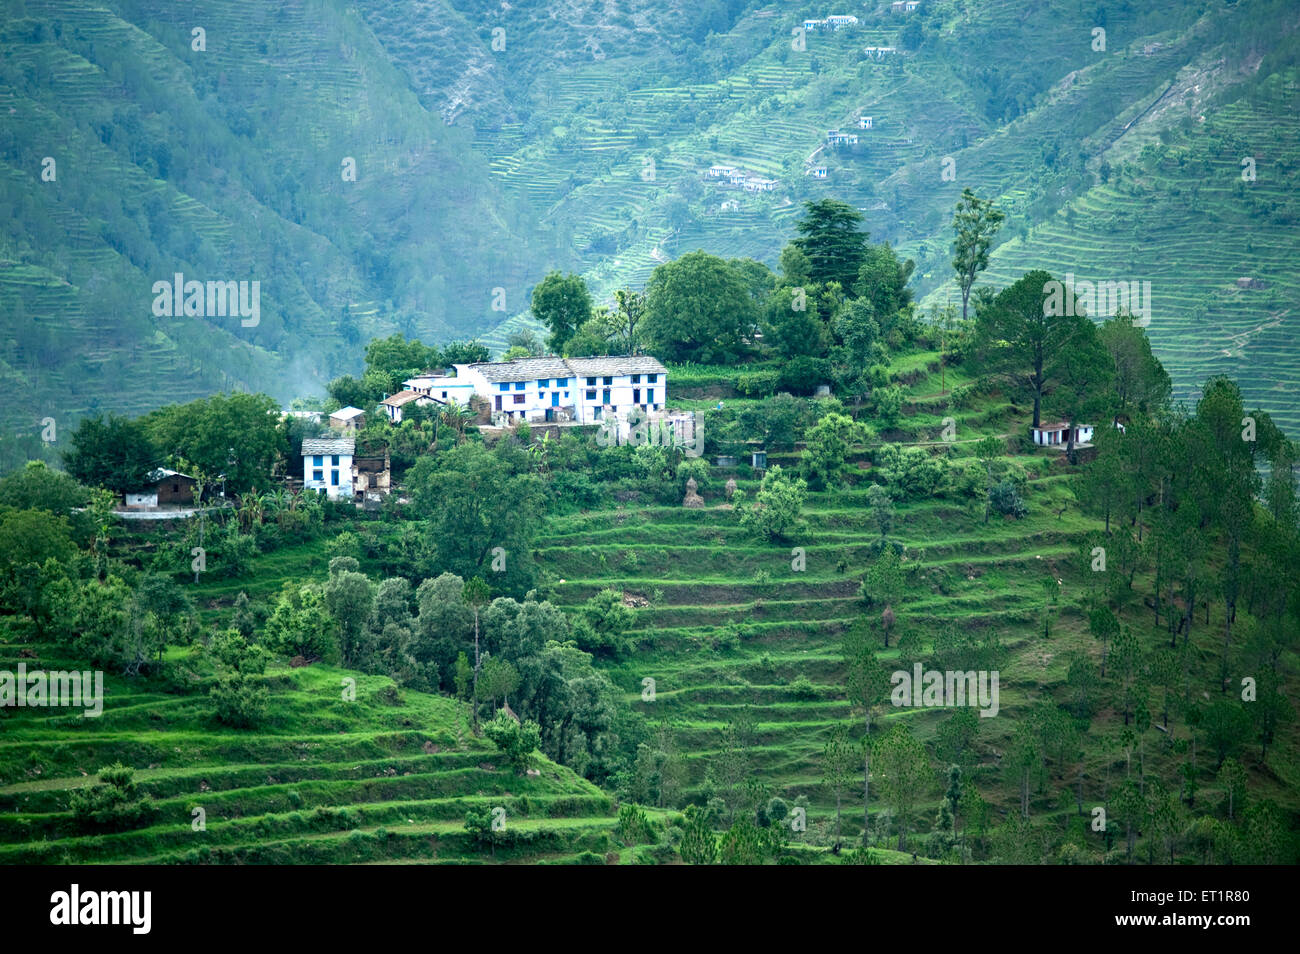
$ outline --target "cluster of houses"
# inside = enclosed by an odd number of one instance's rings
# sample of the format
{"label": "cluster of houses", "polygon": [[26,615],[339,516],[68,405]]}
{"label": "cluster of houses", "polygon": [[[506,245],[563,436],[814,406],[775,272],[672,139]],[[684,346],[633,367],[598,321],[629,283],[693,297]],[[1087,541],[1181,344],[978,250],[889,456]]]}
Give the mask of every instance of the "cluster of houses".
{"label": "cluster of houses", "polygon": [[[448,369],[430,369],[403,382],[403,390],[381,400],[376,409],[392,422],[401,423],[404,408],[434,406],[483,409],[498,427],[521,421],[559,425],[587,425],[613,421],[626,431],[628,415],[635,409],[647,418],[691,436],[694,424],[693,415],[672,415],[666,412],[667,370],[656,358],[642,354],[586,358],[532,357],[509,361],[457,364]],[[366,507],[377,507],[393,487],[390,456],[357,454],[357,435],[364,427],[368,411],[350,405],[328,415],[330,436],[304,439],[300,450],[303,468],[302,487],[339,500],[351,499]],[[149,473],[141,487],[124,495],[125,511],[145,516],[176,512],[196,504],[197,481],[193,476],[161,468]],[[285,411],[283,415],[321,419],[315,412]]]}
{"label": "cluster of houses", "polygon": [[[431,369],[403,382],[403,390],[380,401],[379,408],[391,422],[401,423],[403,410],[412,406],[482,407],[498,427],[517,422],[587,425],[624,417],[635,408],[648,416],[664,417],[667,389],[667,370],[657,359],[642,354],[604,357],[564,358],[552,356],[520,358],[511,361],[456,364],[450,369]],[[357,457],[354,437],[345,436],[364,426],[364,411],[349,407],[332,413],[329,423],[339,436],[302,441],[303,487],[336,498],[352,498],[369,505],[392,489],[388,458]]]}
{"label": "cluster of houses", "polygon": [[742,187],[746,192],[754,193],[773,192],[780,183],[776,180],[760,176],[739,168],[726,165],[714,164],[705,173],[706,178],[716,181],[720,184]]}
{"label": "cluster of houses", "polygon": [[856,28],[859,24],[858,17],[851,15],[832,15],[822,19],[805,19],[802,24],[805,32],[827,31],[832,32],[847,28]]}
{"label": "cluster of houses", "polygon": [[[668,371],[656,358],[642,354],[599,357],[565,358],[550,356],[520,358],[511,361],[456,364],[450,369],[431,369],[403,382],[403,390],[380,401],[377,409],[393,422],[401,422],[403,409],[415,405],[472,408],[481,416],[487,413],[498,427],[522,421],[552,425],[612,425],[619,441],[631,427],[630,414],[639,411],[643,419],[671,429],[689,442],[696,438],[693,413],[670,414],[666,409]],[[357,454],[357,433],[365,426],[366,410],[346,406],[328,415],[329,436],[302,440],[303,489],[316,491],[336,500],[352,500],[364,508],[377,508],[393,488],[390,456]],[[194,506],[198,482],[193,476],[160,467],[148,475],[143,486],[124,495],[126,511],[153,511]],[[1043,447],[1089,446],[1095,432],[1092,425],[1054,422],[1030,428],[1034,443]],[[284,412],[299,415],[312,412]]]}
{"label": "cluster of houses", "polygon": [[475,396],[487,405],[493,420],[502,425],[517,421],[590,424],[635,407],[644,412],[662,411],[666,400],[667,370],[656,358],[644,354],[600,357],[566,358],[551,356],[520,358],[506,362],[488,362],[453,365],[454,375],[430,370],[402,383],[404,390],[381,403],[393,421],[401,421],[401,408],[412,403],[468,406]]}
{"label": "cluster of houses", "polygon": [[832,129],[827,131],[827,143],[830,145],[857,145],[859,140],[858,134],[844,131],[839,129]]}

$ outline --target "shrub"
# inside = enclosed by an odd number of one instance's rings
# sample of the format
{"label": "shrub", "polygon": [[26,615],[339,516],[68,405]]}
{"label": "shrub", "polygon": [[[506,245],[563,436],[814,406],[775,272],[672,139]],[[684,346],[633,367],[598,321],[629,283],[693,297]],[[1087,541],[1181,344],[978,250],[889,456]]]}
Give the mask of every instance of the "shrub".
{"label": "shrub", "polygon": [[259,725],[265,717],[269,698],[268,689],[262,680],[240,673],[229,673],[220,677],[209,693],[216,718],[223,723],[235,728],[253,728]]}
{"label": "shrub", "polygon": [[811,701],[817,699],[820,694],[816,686],[805,675],[801,675],[790,685],[790,690],[795,699],[802,701]]}
{"label": "shrub", "polygon": [[588,599],[573,622],[572,635],[580,649],[595,654],[605,653],[616,659],[626,654],[630,648],[630,641],[623,635],[635,620],[636,613],[623,603],[623,594],[616,589],[605,589]]}
{"label": "shrub", "polygon": [[778,386],[779,372],[772,370],[762,370],[739,375],[736,381],[736,389],[748,397],[764,397],[772,395]]}
{"label": "shrub", "polygon": [[531,754],[540,744],[540,729],[537,723],[530,720],[521,723],[503,711],[498,711],[493,720],[484,726],[484,733],[507,757],[516,771],[526,768],[529,762]]}
{"label": "shrub", "polygon": [[579,471],[561,470],[553,473],[549,498],[552,512],[565,513],[598,508],[608,501],[607,489],[585,472]]}
{"label": "shrub", "polygon": [[654,841],[648,818],[644,810],[640,806],[630,803],[626,803],[620,806],[617,828],[619,840],[626,846],[633,846],[640,843]]}
{"label": "shrub", "polygon": [[777,388],[795,395],[806,396],[814,393],[818,385],[829,383],[833,377],[831,365],[826,359],[801,356],[786,362],[778,373]]}
{"label": "shrub", "polygon": [[157,807],[149,796],[138,795],[131,768],[116,763],[99,770],[99,782],[90,787],[76,790],[71,795],[70,806],[74,816],[82,825],[92,829],[121,830],[143,826],[157,814]]}
{"label": "shrub", "polygon": [[702,493],[709,487],[710,481],[711,466],[703,457],[683,459],[676,467],[677,490],[684,495],[687,480],[691,478],[695,479],[697,486],[697,492]]}
{"label": "shrub", "polygon": [[769,540],[777,539],[793,526],[799,517],[807,492],[807,484],[802,478],[794,479],[786,476],[779,465],[774,465],[765,474],[753,503],[749,504],[742,499],[740,491],[736,494],[741,526]]}
{"label": "shrub", "polygon": [[1028,508],[1014,482],[1009,479],[1004,479],[989,490],[990,503],[994,511],[1001,514],[1019,519],[1025,516]]}

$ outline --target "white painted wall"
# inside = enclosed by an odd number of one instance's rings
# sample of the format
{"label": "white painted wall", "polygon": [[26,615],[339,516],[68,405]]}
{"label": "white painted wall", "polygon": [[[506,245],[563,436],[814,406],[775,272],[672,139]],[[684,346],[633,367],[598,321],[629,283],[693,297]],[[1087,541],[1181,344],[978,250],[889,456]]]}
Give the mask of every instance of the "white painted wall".
{"label": "white painted wall", "polygon": [[[351,499],[353,492],[352,469],[352,455],[318,455],[304,454],[304,489],[324,491],[332,498]],[[315,464],[316,459],[323,461],[320,465]],[[320,479],[316,478],[316,472],[320,472]]]}

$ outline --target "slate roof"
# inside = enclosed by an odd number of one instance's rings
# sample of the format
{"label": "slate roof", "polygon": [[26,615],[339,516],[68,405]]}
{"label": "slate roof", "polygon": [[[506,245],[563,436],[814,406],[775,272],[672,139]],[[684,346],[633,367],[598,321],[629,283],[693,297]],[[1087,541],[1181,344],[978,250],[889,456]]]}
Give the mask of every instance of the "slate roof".
{"label": "slate roof", "polygon": [[467,365],[490,382],[505,382],[526,381],[559,377],[564,378],[574,376],[564,359],[554,356],[521,358],[506,362],[486,362]]}
{"label": "slate roof", "polygon": [[360,415],[364,415],[364,411],[356,407],[348,406],[331,413],[330,417],[342,420],[350,420]]}
{"label": "slate roof", "polygon": [[575,376],[605,376],[635,373],[667,373],[667,369],[654,357],[646,355],[574,358],[568,359],[567,363]]}
{"label": "slate roof", "polygon": [[334,438],[330,439],[303,439],[301,455],[353,455],[355,450],[355,440],[351,438]]}

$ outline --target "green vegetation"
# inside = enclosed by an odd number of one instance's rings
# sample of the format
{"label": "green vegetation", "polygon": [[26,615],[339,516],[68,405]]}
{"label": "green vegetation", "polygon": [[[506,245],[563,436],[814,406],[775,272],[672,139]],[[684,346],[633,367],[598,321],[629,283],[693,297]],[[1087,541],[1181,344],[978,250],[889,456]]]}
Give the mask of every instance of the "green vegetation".
{"label": "green vegetation", "polygon": [[[1274,0],[1195,8],[1169,0],[1091,14],[1068,4],[926,2],[913,16],[866,10],[857,28],[789,40],[798,13],[737,0],[626,13],[519,3],[493,13],[510,39],[494,50],[479,15],[391,0],[211,20],[208,51],[191,47],[176,13],[147,3],[77,11],[28,0],[5,25],[0,92],[23,128],[0,135],[0,202],[8,205],[0,266],[1,370],[23,415],[54,413],[61,437],[5,439],[0,487],[0,863],[338,863],[342,862],[1244,864],[1300,861],[1297,695],[1300,565],[1288,293],[1294,284],[1296,19]],[[668,363],[667,407],[693,413],[705,454],[659,443],[608,446],[583,425],[492,427],[482,398],[383,414],[377,403],[418,372],[487,359],[491,349],[510,355],[651,353]],[[322,422],[277,412],[288,398],[301,410],[363,409],[357,454],[392,461],[393,489],[376,508],[294,491],[303,439],[329,434]],[[257,276],[260,262],[278,276],[257,326],[194,314],[155,323],[140,306],[156,274]],[[117,520],[113,500],[159,466],[195,477],[198,511],[159,521]],[[701,172],[716,162],[781,179],[774,191],[729,192]],[[103,310],[126,317],[93,351],[74,347]],[[47,141],[76,148],[37,188]],[[1058,447],[1036,444],[1031,430],[1057,420],[1068,430]],[[822,136],[870,114],[855,147]],[[803,172],[815,160],[832,169],[836,199]],[[52,674],[29,693],[17,670]],[[1086,42],[1103,18],[1111,49]],[[1157,306],[1130,277],[1161,285]],[[1127,297],[1093,292],[1123,278]]]}
{"label": "green vegetation", "polygon": [[[916,263],[911,285],[930,310],[966,297],[953,272],[951,209],[968,187],[1005,217],[978,283],[1006,286],[1032,267],[1093,280],[1150,279],[1155,300],[1151,340],[1184,401],[1213,373],[1231,373],[1254,404],[1269,399],[1286,430],[1295,432],[1292,315],[1297,127],[1294,111],[1296,33],[1285,0],[1196,5],[1170,0],[1092,10],[1061,0],[1038,4],[929,2],[909,16],[860,9],[858,29],[809,34],[805,50],[792,49],[790,30],[808,12],[741,0],[700,5],[668,0],[629,12],[525,1],[492,11],[391,0],[323,4],[319,10],[214,11],[203,51],[194,49],[186,12],[155,3],[78,7],[24,0],[5,21],[2,93],[14,112],[0,147],[0,201],[4,206],[0,365],[7,387],[2,465],[65,449],[41,440],[47,415],[67,434],[82,416],[141,413],[223,390],[269,391],[278,401],[321,394],[330,379],[359,373],[361,343],[396,331],[431,342],[476,338],[500,354],[515,334],[541,326],[528,309],[532,288],[550,268],[583,276],[596,302],[645,286],[658,262],[696,250],[775,265],[804,203],[834,196],[865,216],[872,234]],[[151,285],[178,272],[193,280],[260,280],[262,317],[255,328],[221,317],[154,318]],[[751,194],[700,175],[715,162],[778,179],[776,191]],[[827,145],[826,129],[855,126],[857,116],[874,117],[855,145]],[[1093,50],[1092,28],[1107,30],[1106,50]],[[813,153],[828,179],[806,177]],[[897,48],[899,53],[873,57],[864,46]],[[1258,167],[1243,181],[1243,157]],[[494,28],[509,40],[494,50]]]}

